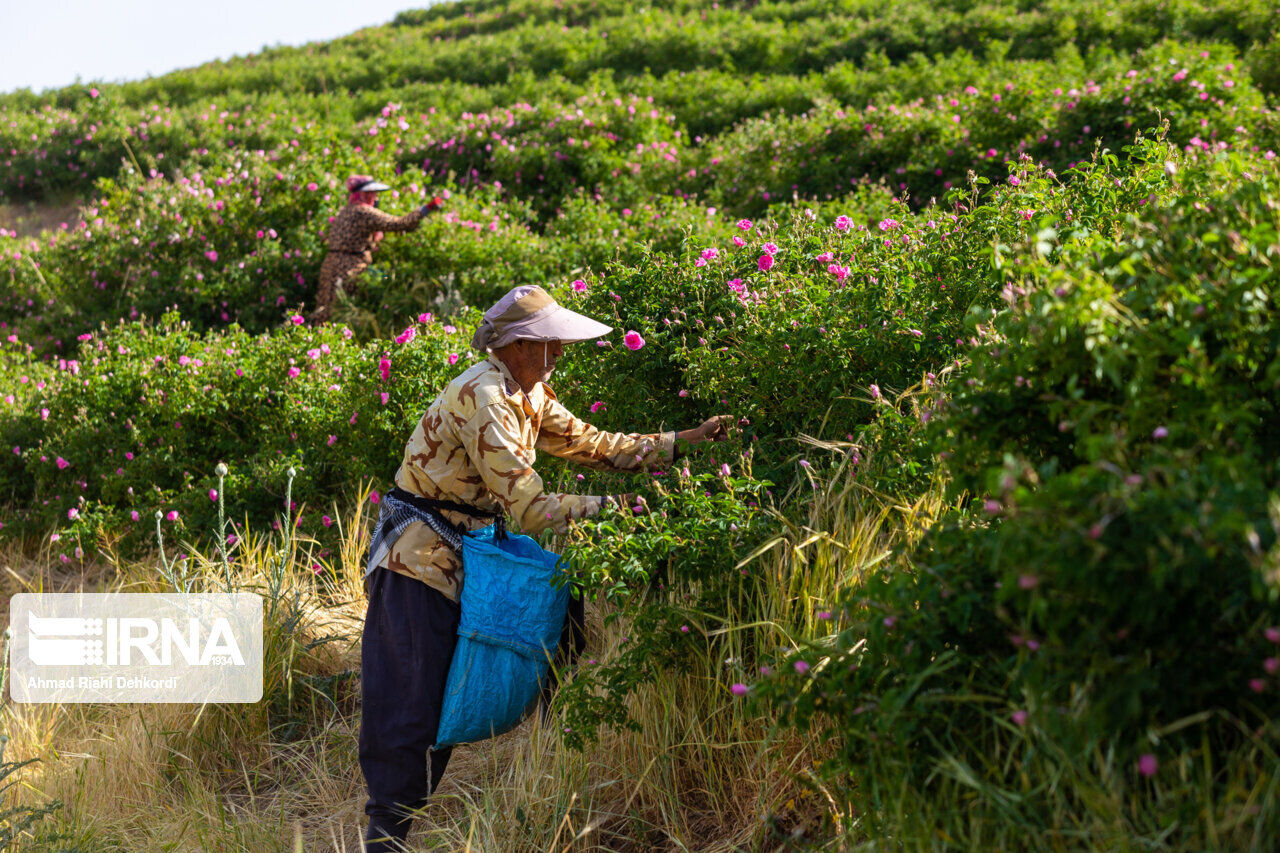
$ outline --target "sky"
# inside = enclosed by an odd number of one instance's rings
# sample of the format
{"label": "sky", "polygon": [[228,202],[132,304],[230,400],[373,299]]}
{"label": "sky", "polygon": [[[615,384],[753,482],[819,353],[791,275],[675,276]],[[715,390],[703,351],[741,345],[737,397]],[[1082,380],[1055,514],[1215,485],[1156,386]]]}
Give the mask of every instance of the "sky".
{"label": "sky", "polygon": [[398,11],[429,6],[433,0],[0,0],[0,33],[4,34],[0,55],[0,93],[26,87],[38,92],[76,82],[133,80],[236,55],[246,55],[277,44],[294,45],[335,38],[365,27],[389,22]]}

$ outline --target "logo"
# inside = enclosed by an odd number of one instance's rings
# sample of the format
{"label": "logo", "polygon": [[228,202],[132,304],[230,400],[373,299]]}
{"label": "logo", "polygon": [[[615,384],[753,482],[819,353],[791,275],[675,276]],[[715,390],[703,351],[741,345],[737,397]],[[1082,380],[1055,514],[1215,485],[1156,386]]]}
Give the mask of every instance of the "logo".
{"label": "logo", "polygon": [[93,638],[102,634],[102,620],[52,617],[42,618],[31,614],[28,621],[29,641],[29,656],[32,663],[41,666],[60,666],[102,664],[102,640]]}
{"label": "logo", "polygon": [[16,702],[256,702],[262,693],[262,599],[256,594],[18,594],[10,602],[10,623],[14,632],[11,691]]}

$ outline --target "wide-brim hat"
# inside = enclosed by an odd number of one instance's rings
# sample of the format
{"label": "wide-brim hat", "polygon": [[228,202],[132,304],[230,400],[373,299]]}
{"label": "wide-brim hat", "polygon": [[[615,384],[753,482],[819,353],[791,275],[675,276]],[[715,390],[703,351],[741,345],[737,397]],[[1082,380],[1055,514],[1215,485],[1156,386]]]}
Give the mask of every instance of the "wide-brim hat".
{"label": "wide-brim hat", "polygon": [[382,192],[390,190],[390,186],[380,182],[372,180],[362,185],[355,191],[360,192]]}
{"label": "wide-brim hat", "polygon": [[500,348],[517,340],[576,342],[602,337],[613,331],[611,327],[559,305],[545,290],[536,285],[524,285],[512,289],[488,310],[472,341],[472,348],[480,352]]}

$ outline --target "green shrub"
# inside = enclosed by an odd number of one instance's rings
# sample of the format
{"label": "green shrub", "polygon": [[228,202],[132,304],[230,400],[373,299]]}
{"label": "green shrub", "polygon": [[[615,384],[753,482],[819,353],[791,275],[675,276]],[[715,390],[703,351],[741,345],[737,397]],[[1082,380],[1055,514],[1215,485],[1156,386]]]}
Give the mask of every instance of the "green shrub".
{"label": "green shrub", "polygon": [[[880,572],[846,603],[846,628],[821,647],[804,651],[824,659],[815,676],[785,675],[766,690],[785,719],[827,725],[842,745],[830,772],[856,778],[859,790],[928,792],[958,767],[978,768],[975,785],[1015,785],[1019,763],[991,764],[985,757],[1010,747],[1010,733],[1031,726],[1067,754],[1106,753],[1132,773],[1140,753],[1171,760],[1195,745],[1177,734],[1181,729],[1219,750],[1235,749],[1254,723],[1275,716],[1280,688],[1275,679],[1280,601],[1275,581],[1280,526],[1275,422],[1280,404],[1280,330],[1275,321],[1274,251],[1280,232],[1273,196],[1278,176],[1273,161],[1222,156],[1199,162],[1147,141],[1135,149],[1136,174],[1121,193],[1145,187],[1145,205],[1100,229],[1061,219],[1024,247],[1009,247],[1023,262],[1009,273],[1004,309],[973,312],[969,359],[936,393],[927,430],[961,510],[943,519],[893,569]],[[1113,178],[1103,166],[1079,180],[1105,187]],[[1079,197],[1105,211],[1107,195],[1094,190]],[[868,763],[868,748],[884,753]]]}

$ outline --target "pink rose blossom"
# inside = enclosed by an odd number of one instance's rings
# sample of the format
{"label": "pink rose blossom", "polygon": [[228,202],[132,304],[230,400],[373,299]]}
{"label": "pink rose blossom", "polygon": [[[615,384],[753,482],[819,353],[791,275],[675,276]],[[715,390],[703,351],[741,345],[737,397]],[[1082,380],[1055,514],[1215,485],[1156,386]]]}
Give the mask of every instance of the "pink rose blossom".
{"label": "pink rose blossom", "polygon": [[734,683],[730,689],[734,696],[743,696],[749,691],[746,685],[742,683]]}
{"label": "pink rose blossom", "polygon": [[1012,713],[1011,716],[1012,721],[1019,727],[1025,726],[1029,715],[1025,710],[1017,710]]}
{"label": "pink rose blossom", "polygon": [[208,496],[212,503],[218,501],[219,494],[216,489],[209,489]]}
{"label": "pink rose blossom", "polygon": [[759,257],[758,262],[758,267],[760,271],[768,271],[774,266],[774,257],[769,254],[764,254]]}
{"label": "pink rose blossom", "polygon": [[379,371],[383,381],[389,381],[391,363],[386,357],[379,359]]}
{"label": "pink rose blossom", "polygon": [[588,288],[588,286],[584,280],[579,279],[573,281],[571,286],[575,292],[585,292]]}
{"label": "pink rose blossom", "polygon": [[60,456],[56,456],[55,463],[59,470],[63,470],[70,466],[70,463]]}
{"label": "pink rose blossom", "polygon": [[1148,753],[1140,756],[1138,760],[1138,770],[1141,775],[1147,778],[1151,778],[1157,773],[1159,764],[1157,758],[1152,754]]}
{"label": "pink rose blossom", "polygon": [[413,340],[417,334],[416,329],[412,326],[405,328],[405,330],[394,339],[397,344],[404,344]]}
{"label": "pink rose blossom", "polygon": [[170,510],[165,517],[169,522],[177,521],[179,517],[179,514],[177,510]]}
{"label": "pink rose blossom", "polygon": [[749,220],[745,219],[741,219],[736,223],[738,228],[744,231],[748,231],[752,229],[753,223]]}
{"label": "pink rose blossom", "polygon": [[810,667],[806,661],[802,660],[797,660],[794,664],[795,671],[800,674],[806,673]]}
{"label": "pink rose blossom", "polygon": [[455,353],[450,353],[447,358],[448,362],[451,366],[456,365],[459,359],[459,354]]}
{"label": "pink rose blossom", "polygon": [[624,336],[623,342],[626,347],[632,351],[636,351],[640,349],[645,345],[645,341],[639,333],[633,330],[629,330]]}

